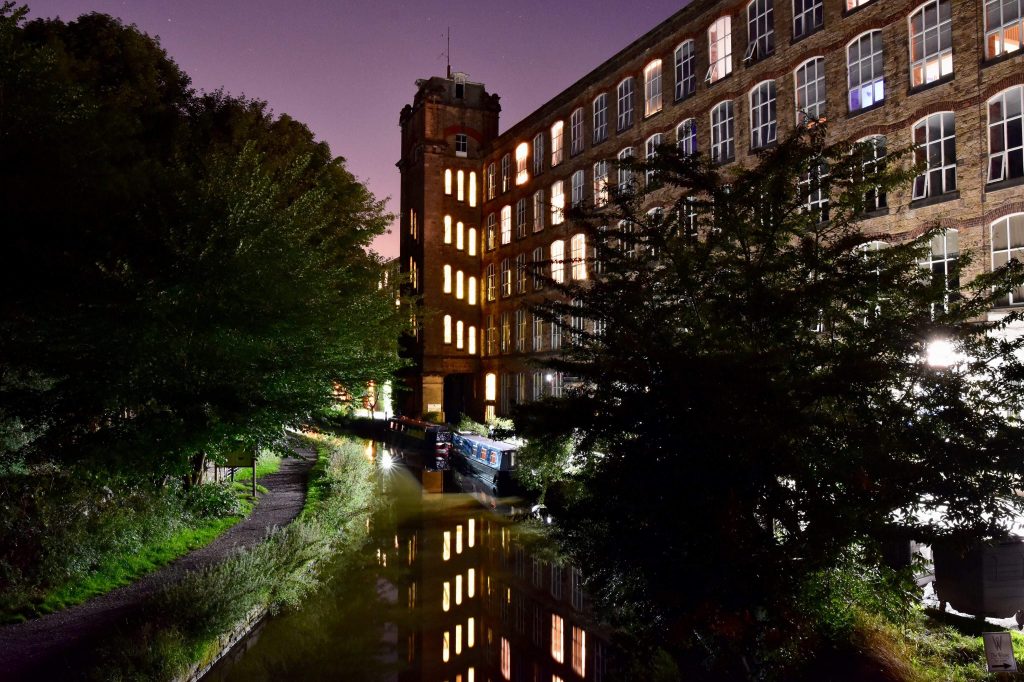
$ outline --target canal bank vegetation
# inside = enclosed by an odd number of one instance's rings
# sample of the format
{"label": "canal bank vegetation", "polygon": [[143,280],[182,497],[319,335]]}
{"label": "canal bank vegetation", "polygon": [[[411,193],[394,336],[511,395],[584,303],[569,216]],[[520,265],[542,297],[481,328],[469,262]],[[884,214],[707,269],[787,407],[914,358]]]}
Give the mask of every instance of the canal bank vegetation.
{"label": "canal bank vegetation", "polygon": [[[904,204],[917,169],[906,151],[826,139],[828,126],[817,121],[763,152],[756,165],[742,169],[667,147],[651,162],[627,163],[638,184],[614,193],[607,205],[572,214],[596,256],[586,262],[588,278],[544,279],[561,296],[538,305],[533,314],[562,328],[563,354],[547,361],[547,371],[570,377],[563,395],[520,406],[515,419],[518,434],[537,443],[570,442],[572,468],[562,469],[524,449],[518,466],[550,471],[545,501],[557,522],[553,532],[575,564],[582,567],[597,608],[633,642],[641,670],[661,649],[685,680],[943,679],[947,665],[977,671],[955,652],[975,649],[920,624],[917,589],[908,572],[888,569],[887,547],[941,540],[966,547],[982,538],[1000,538],[1024,505],[1024,464],[1019,455],[1024,436],[1024,339],[1007,331],[1022,320],[1021,312],[990,318],[988,313],[1024,282],[1024,267],[1015,260],[989,273],[954,232],[935,228],[887,238],[862,231],[862,219],[883,206]],[[926,266],[942,253],[942,272]]]}
{"label": "canal bank vegetation", "polygon": [[221,653],[221,638],[248,621],[281,608],[298,606],[319,585],[319,569],[326,559],[360,548],[367,538],[367,522],[375,501],[375,462],[367,455],[365,442],[351,438],[312,434],[305,436],[308,445],[318,452],[318,460],[311,473],[307,500],[299,517],[287,526],[275,529],[260,544],[235,554],[215,566],[194,573],[150,599],[129,625],[110,638],[96,655],[92,676],[97,679],[133,679],[172,680],[206,665]]}

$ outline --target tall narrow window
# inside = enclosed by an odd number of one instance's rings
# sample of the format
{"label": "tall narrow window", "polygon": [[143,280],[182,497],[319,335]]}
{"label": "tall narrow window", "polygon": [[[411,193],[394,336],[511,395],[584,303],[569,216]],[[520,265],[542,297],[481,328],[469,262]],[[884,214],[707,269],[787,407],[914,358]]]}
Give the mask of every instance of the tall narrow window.
{"label": "tall narrow window", "polygon": [[634,179],[632,169],[627,166],[628,160],[634,156],[634,152],[632,147],[627,147],[619,151],[617,158],[619,163],[617,171],[618,179],[618,192],[624,192],[632,191]]}
{"label": "tall narrow window", "polygon": [[817,57],[808,60],[799,66],[794,73],[796,97],[797,124],[816,122],[825,117],[826,107],[825,62],[824,57]]}
{"label": "tall narrow window", "polygon": [[458,270],[456,273],[455,284],[455,294],[457,299],[462,300],[464,296],[464,274],[462,270]]}
{"label": "tall narrow window", "polygon": [[586,646],[586,633],[581,627],[572,626],[572,667],[574,672],[582,678],[586,677],[586,661],[587,657]]}
{"label": "tall narrow window", "polygon": [[462,157],[466,157],[468,153],[468,136],[463,133],[457,133],[455,136],[455,151],[457,156]]}
{"label": "tall narrow window", "polygon": [[[544,334],[542,318],[535,315],[532,320],[532,343],[531,350],[538,352],[543,350],[543,342]],[[534,400],[539,400],[543,395],[543,381],[541,372],[535,372],[533,382],[533,396]]]}
{"label": "tall narrow window", "polygon": [[451,195],[453,190],[453,175],[451,169],[445,169],[444,174],[444,190],[446,195]]}
{"label": "tall narrow window", "polygon": [[489,263],[485,269],[485,296],[487,301],[494,301],[496,297],[496,273],[494,263]]}
{"label": "tall narrow window", "polygon": [[[992,252],[992,266],[993,270],[1005,265],[1012,259],[1024,263],[1024,213],[1017,213],[994,222],[991,226]],[[998,301],[999,305],[1019,305],[1024,304],[1024,286],[1014,289]]]}
{"label": "tall narrow window", "polygon": [[554,282],[563,283],[565,278],[564,273],[565,245],[563,240],[556,240],[551,243],[550,250],[550,264],[551,278]]}
{"label": "tall narrow window", "polygon": [[469,228],[467,232],[468,249],[467,250],[469,256],[475,256],[477,252],[477,232],[476,228]]}
{"label": "tall narrow window", "polygon": [[[869,177],[881,170],[886,155],[885,136],[875,136],[858,141],[871,145],[863,162],[863,169],[865,177]],[[887,192],[881,187],[872,187],[865,195],[865,211],[872,211],[887,207]]]}
{"label": "tall narrow window", "polygon": [[527,198],[520,198],[516,204],[516,235],[517,239],[523,239],[527,234]]}
{"label": "tall narrow window", "polygon": [[649,63],[644,70],[645,98],[645,117],[661,111],[662,107],[662,61],[658,59]]}
{"label": "tall narrow window", "polygon": [[571,177],[571,205],[574,207],[578,207],[582,205],[584,196],[584,185],[585,179],[583,170],[577,170]]}
{"label": "tall narrow window", "polygon": [[631,126],[633,122],[633,106],[634,86],[632,77],[627,77],[618,84],[617,89],[617,129],[621,131]]}
{"label": "tall narrow window", "polygon": [[451,315],[445,315],[443,318],[443,338],[445,344],[452,344],[452,319]]}
{"label": "tall narrow window", "polygon": [[445,215],[443,219],[443,238],[445,244],[452,244],[452,219],[450,215]]}
{"label": "tall narrow window", "polygon": [[535,176],[543,172],[545,153],[544,136],[544,132],[536,134],[533,140],[533,172]]}
{"label": "tall narrow window", "polygon": [[500,240],[502,245],[510,244],[511,240],[512,229],[511,226],[511,206],[505,205],[507,206],[502,207],[500,214]]}
{"label": "tall narrow window", "polygon": [[820,223],[829,220],[829,203],[828,182],[829,170],[826,164],[821,163],[808,170],[799,182],[800,197],[805,211],[810,212]]}
{"label": "tall narrow window", "polygon": [[600,207],[605,205],[608,200],[608,163],[604,160],[596,162],[593,166],[593,189],[594,203],[595,207]]}
{"label": "tall narrow window", "polygon": [[505,154],[501,160],[501,189],[502,193],[508,192],[511,187],[511,154]]}
{"label": "tall narrow window", "polygon": [[696,120],[691,118],[685,120],[677,126],[676,130],[677,144],[681,152],[687,155],[691,155],[697,153],[697,133]]}
{"label": "tall narrow window", "polygon": [[537,247],[533,250],[532,259],[533,285],[534,290],[543,290],[545,274],[545,253],[543,247]]}
{"label": "tall narrow window", "polygon": [[450,294],[452,293],[452,266],[446,263],[443,267],[443,293]]}
{"label": "tall narrow window", "polygon": [[487,166],[486,187],[487,200],[490,200],[494,199],[496,192],[496,165],[492,163]]}
{"label": "tall narrow window", "polygon": [[711,156],[713,161],[717,163],[724,163],[732,160],[735,156],[734,143],[734,133],[733,104],[731,100],[726,100],[715,106],[711,113]]}
{"label": "tall narrow window", "polygon": [[747,6],[748,40],[748,46],[744,57],[745,61],[756,61],[772,53],[774,48],[773,0],[752,0]]}
{"label": "tall narrow window", "polygon": [[608,131],[607,120],[607,109],[608,97],[606,93],[602,93],[593,101],[593,144],[597,144],[603,141],[607,138]]}
{"label": "tall narrow window", "polygon": [[551,167],[559,165],[564,160],[563,147],[563,143],[564,125],[563,121],[557,121],[552,125],[550,130],[551,134]]}
{"label": "tall narrow window", "polygon": [[467,192],[469,207],[476,207],[477,185],[477,176],[475,171],[470,171],[468,178],[468,190]]}
{"label": "tall narrow window", "polygon": [[[658,148],[662,143],[662,135],[658,133],[648,138],[645,142],[645,161],[649,164],[653,162],[657,154]],[[655,178],[655,171],[652,169],[648,169],[645,174],[645,183],[650,184]]]}
{"label": "tall narrow window", "polygon": [[587,260],[586,239],[585,234],[580,233],[573,236],[570,241],[571,273],[572,279],[577,280],[587,280]]}
{"label": "tall narrow window", "polygon": [[546,208],[544,194],[543,190],[539,190],[533,194],[533,232],[538,232],[544,229]]}
{"label": "tall narrow window", "polygon": [[998,94],[988,101],[989,182],[995,182],[1012,178],[1024,177],[1024,119],[1022,113],[1024,102],[1024,87],[1016,86]]}
{"label": "tall narrow window", "polygon": [[884,100],[885,93],[884,82],[884,67],[882,33],[880,29],[861,34],[848,45],[847,51],[849,106],[851,112],[872,106]]}
{"label": "tall narrow window", "polygon": [[570,154],[575,155],[580,153],[584,150],[583,133],[583,121],[584,115],[583,108],[577,108],[572,113],[570,117]]}
{"label": "tall narrow window", "polygon": [[516,184],[521,185],[527,182],[529,178],[528,167],[528,161],[529,145],[525,142],[518,144],[515,151],[516,165]]}
{"label": "tall narrow window", "polygon": [[460,320],[456,322],[456,333],[455,337],[456,341],[456,349],[461,350],[464,348],[464,322]]}
{"label": "tall narrow window", "polygon": [[561,616],[552,613],[551,626],[551,655],[554,660],[559,663],[564,663],[564,622]]}
{"label": "tall narrow window", "polygon": [[527,330],[526,311],[520,308],[515,311],[515,332],[514,347],[516,352],[523,352],[526,350]]}
{"label": "tall narrow window", "polygon": [[985,0],[985,32],[986,58],[993,58],[1003,54],[1017,51],[1021,48],[1024,14],[1024,0]]}
{"label": "tall narrow window", "polygon": [[516,258],[516,270],[515,274],[516,282],[516,293],[521,294],[525,293],[527,289],[527,255],[525,252],[517,255]]}
{"label": "tall narrow window", "polygon": [[823,9],[823,0],[793,0],[793,38],[800,38],[810,34],[822,27],[824,22]]}
{"label": "tall narrow window", "polygon": [[[955,296],[959,289],[959,279],[956,269],[956,263],[959,253],[958,232],[954,229],[947,229],[943,233],[935,235],[932,239],[929,254],[920,264],[931,272],[933,284],[945,292],[944,303],[948,304],[951,297]],[[933,314],[937,313],[939,304],[933,304]]]}
{"label": "tall narrow window", "polygon": [[712,23],[708,30],[709,60],[709,66],[705,81],[713,83],[728,75],[732,72],[731,31],[731,17],[727,15],[719,18]]}
{"label": "tall narrow window", "polygon": [[918,121],[913,127],[913,140],[915,147],[915,162],[925,166],[925,171],[915,178],[913,189],[913,200],[921,199],[955,191],[957,186],[956,173],[955,121],[953,112],[938,112]]}
{"label": "tall narrow window", "polygon": [[511,296],[512,290],[512,275],[510,259],[506,258],[501,261],[500,267],[501,281],[501,297],[505,298]]}
{"label": "tall narrow window", "polygon": [[472,355],[476,355],[476,336],[477,332],[475,326],[469,325],[467,333],[467,350],[468,354]]}
{"label": "tall narrow window", "polygon": [[486,249],[491,250],[495,249],[497,244],[497,219],[495,213],[490,213],[487,218],[486,232],[485,233]]}
{"label": "tall narrow window", "polygon": [[910,59],[911,86],[917,86],[933,82],[953,73],[951,6],[950,0],[930,0],[917,8],[909,17]]}
{"label": "tall narrow window", "polygon": [[674,51],[675,71],[675,99],[679,100],[695,93],[696,76],[695,69],[695,44],[693,40],[688,40],[681,43]]}
{"label": "tall narrow window", "polygon": [[777,135],[776,102],[775,82],[771,80],[760,82],[749,94],[750,104],[751,148],[760,148],[775,142]]}
{"label": "tall narrow window", "polygon": [[[508,353],[511,349],[511,317],[509,312],[501,312],[500,337],[500,349],[502,353]],[[507,400],[508,388],[507,382],[508,378],[508,374],[503,374],[503,394],[504,404],[501,411],[507,414],[508,410]]]}
{"label": "tall narrow window", "polygon": [[559,180],[552,184],[550,202],[551,222],[552,226],[561,224],[564,220],[564,216],[565,202],[563,181]]}
{"label": "tall narrow window", "polygon": [[470,305],[476,305],[477,299],[477,279],[473,276],[468,277],[467,290],[467,303]]}
{"label": "tall narrow window", "polygon": [[495,401],[497,393],[497,376],[493,373],[489,373],[485,375],[485,401]]}
{"label": "tall narrow window", "polygon": [[455,242],[456,249],[460,251],[464,249],[464,223],[460,221],[456,223]]}
{"label": "tall narrow window", "polygon": [[463,170],[458,170],[456,177],[457,201],[465,201],[465,174]]}

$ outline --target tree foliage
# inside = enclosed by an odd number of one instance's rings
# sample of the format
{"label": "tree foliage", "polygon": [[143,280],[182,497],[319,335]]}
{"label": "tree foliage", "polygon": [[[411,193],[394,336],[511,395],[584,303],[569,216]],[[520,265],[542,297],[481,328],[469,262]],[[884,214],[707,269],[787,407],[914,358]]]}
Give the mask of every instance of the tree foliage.
{"label": "tree foliage", "polygon": [[[938,228],[912,238],[869,235],[862,217],[879,195],[903,187],[912,174],[898,152],[876,163],[871,144],[826,144],[824,125],[798,130],[748,168],[732,170],[666,147],[652,163],[631,166],[638,174],[650,172],[644,192],[617,192],[607,206],[573,215],[595,250],[588,281],[549,282],[563,297],[540,306],[534,313],[563,327],[568,349],[548,365],[568,377],[565,397],[524,406],[516,418],[521,433],[532,439],[569,438],[574,467],[546,497],[558,520],[558,532],[607,610],[635,633],[705,662],[717,679],[765,676],[782,664],[766,653],[809,634],[796,597],[852,553],[872,565],[884,540],[993,537],[1003,532],[1011,514],[1021,508],[1024,381],[1020,341],[1006,331],[1020,316],[986,317],[1001,294],[1024,281],[1020,264],[966,279],[973,253],[961,253],[947,281],[920,265]],[[946,368],[925,361],[930,341],[951,342],[960,359]],[[825,206],[810,205],[819,191],[830,200]],[[582,329],[567,323],[571,316],[588,321]]]}
{"label": "tree foliage", "polygon": [[390,221],[383,207],[303,123],[270,113],[264,103],[217,92],[200,94],[154,39],[105,15],[89,14],[67,24],[58,20],[25,21],[25,11],[7,3],[0,12],[0,202],[4,207],[4,248],[0,253],[0,417],[6,460],[113,458],[144,469],[181,470],[190,459],[274,437],[285,424],[326,403],[334,381],[352,386],[387,378],[397,363],[393,343],[405,320],[390,290],[378,287],[383,264],[365,249]]}

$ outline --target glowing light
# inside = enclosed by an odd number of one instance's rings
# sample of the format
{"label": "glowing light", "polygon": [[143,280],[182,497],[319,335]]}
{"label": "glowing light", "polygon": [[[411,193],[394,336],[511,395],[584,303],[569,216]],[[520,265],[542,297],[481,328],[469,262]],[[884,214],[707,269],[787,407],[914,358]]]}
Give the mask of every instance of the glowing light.
{"label": "glowing light", "polygon": [[475,568],[469,568],[467,575],[467,594],[469,598],[475,597],[475,583],[476,579],[475,574]]}
{"label": "glowing light", "polygon": [[943,368],[948,367],[963,361],[964,357],[956,351],[952,342],[946,339],[935,339],[928,343],[926,349],[926,361],[930,366]]}
{"label": "glowing light", "polygon": [[382,470],[388,471],[393,468],[395,463],[391,454],[385,451],[380,458],[380,466]]}

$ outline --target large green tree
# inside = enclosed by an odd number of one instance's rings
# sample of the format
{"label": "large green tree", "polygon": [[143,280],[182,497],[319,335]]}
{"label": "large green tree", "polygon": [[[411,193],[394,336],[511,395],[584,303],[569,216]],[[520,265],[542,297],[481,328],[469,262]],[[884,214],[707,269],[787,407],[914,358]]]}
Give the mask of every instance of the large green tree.
{"label": "large green tree", "polygon": [[[931,230],[915,238],[870,236],[860,218],[913,175],[897,153],[878,161],[873,145],[826,144],[824,125],[783,140],[749,168],[730,169],[667,147],[653,163],[634,165],[638,179],[651,172],[642,192],[619,191],[607,207],[574,215],[596,249],[588,282],[551,283],[561,295],[534,312],[563,327],[568,349],[548,366],[573,378],[565,396],[523,407],[515,423],[530,440],[570,439],[573,450],[546,497],[558,520],[556,532],[581,567],[608,614],[646,642],[659,642],[716,680],[797,674],[780,660],[821,634],[804,598],[850,557],[876,566],[882,542],[893,539],[984,538],[997,536],[1022,505],[1016,490],[1024,489],[1022,344],[1003,333],[1019,315],[988,323],[986,315],[1007,290],[1022,283],[1020,263],[969,280],[960,276],[973,255],[962,252],[949,277],[934,277],[920,262],[941,231]],[[956,350],[955,363],[935,365],[926,359],[934,341]]]}
{"label": "large green tree", "polygon": [[68,23],[57,20],[25,21],[25,11],[7,3],[0,12],[0,194],[4,248],[0,250],[0,409],[6,458],[74,460],[100,457],[147,469],[177,471],[227,448],[267,439],[328,400],[333,381],[353,386],[387,378],[397,363],[394,345],[380,340],[396,338],[404,323],[391,290],[379,288],[383,263],[366,248],[390,221],[383,207],[303,123],[270,113],[263,103],[217,93],[199,94],[155,40],[105,15],[90,14]]}

